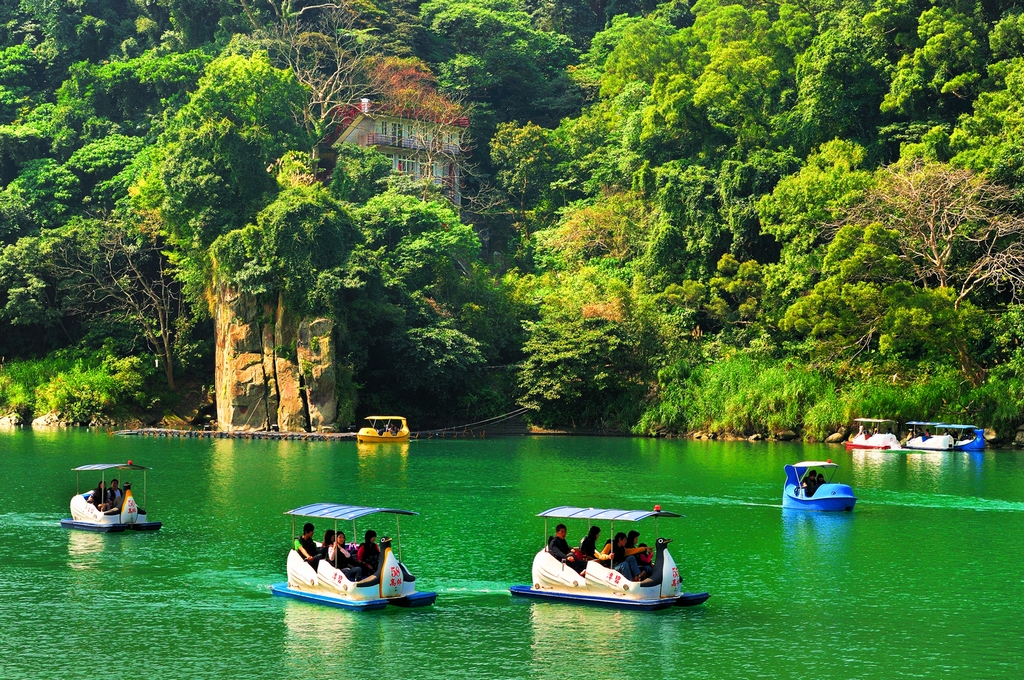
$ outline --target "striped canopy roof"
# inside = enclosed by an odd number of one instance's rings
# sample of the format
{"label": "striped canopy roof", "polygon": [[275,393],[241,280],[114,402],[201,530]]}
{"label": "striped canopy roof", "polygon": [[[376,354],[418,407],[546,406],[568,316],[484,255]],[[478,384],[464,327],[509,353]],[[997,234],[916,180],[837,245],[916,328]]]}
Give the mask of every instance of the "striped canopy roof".
{"label": "striped canopy roof", "polygon": [[569,506],[560,506],[540,513],[536,516],[554,518],[600,520],[609,521],[639,521],[651,517],[683,517],[677,513],[657,510],[632,510],[584,508]]}
{"label": "striped canopy roof", "polygon": [[405,515],[417,515],[418,513],[406,510],[390,508],[371,507],[325,503],[314,503],[291,510],[284,513],[291,515],[349,521],[377,513],[387,513]]}

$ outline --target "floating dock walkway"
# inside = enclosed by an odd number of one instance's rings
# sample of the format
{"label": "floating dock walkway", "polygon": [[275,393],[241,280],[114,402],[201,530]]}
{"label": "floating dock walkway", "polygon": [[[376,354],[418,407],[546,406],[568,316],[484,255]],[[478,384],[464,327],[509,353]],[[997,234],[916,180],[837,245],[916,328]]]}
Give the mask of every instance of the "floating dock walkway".
{"label": "floating dock walkway", "polygon": [[[328,442],[339,441],[355,441],[357,436],[355,432],[299,432],[259,431],[225,431],[190,429],[140,428],[114,431],[114,435],[123,436],[216,439],[312,441]],[[522,416],[526,413],[527,409],[521,408],[512,412],[474,423],[441,429],[412,432],[410,436],[415,439],[484,437],[486,429]]]}
{"label": "floating dock walkway", "polygon": [[355,432],[335,433],[304,432],[252,431],[236,431],[232,432],[208,430],[149,428],[115,430],[114,435],[124,436],[160,437],[181,438],[216,439],[284,440],[307,441],[353,441],[357,438]]}

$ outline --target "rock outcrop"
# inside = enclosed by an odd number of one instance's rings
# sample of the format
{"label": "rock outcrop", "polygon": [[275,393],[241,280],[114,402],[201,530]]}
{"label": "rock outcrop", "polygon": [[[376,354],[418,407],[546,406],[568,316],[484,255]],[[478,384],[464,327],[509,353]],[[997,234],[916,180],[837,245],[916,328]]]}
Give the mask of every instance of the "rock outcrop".
{"label": "rock outcrop", "polygon": [[16,412],[0,417],[0,429],[6,429],[15,428],[21,426],[23,423],[21,416]]}
{"label": "rock outcrop", "polygon": [[223,285],[218,288],[215,313],[216,361],[215,379],[218,429],[229,431],[265,430],[276,426],[282,431],[329,431],[334,429],[337,415],[337,404],[334,359],[333,326],[331,320],[296,318],[280,297],[276,302],[262,303],[254,296]]}

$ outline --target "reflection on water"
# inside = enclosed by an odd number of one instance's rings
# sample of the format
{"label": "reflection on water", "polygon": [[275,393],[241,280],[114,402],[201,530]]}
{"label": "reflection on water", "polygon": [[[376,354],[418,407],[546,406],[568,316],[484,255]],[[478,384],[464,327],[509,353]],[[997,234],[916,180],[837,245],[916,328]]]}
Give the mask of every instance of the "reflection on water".
{"label": "reflection on water", "polygon": [[827,550],[845,550],[853,526],[854,516],[857,510],[849,512],[818,512],[786,508],[782,510],[783,536],[786,547],[791,549],[806,545]]}
{"label": "reflection on water", "polygon": [[359,618],[365,617],[366,613],[348,611],[338,608],[304,603],[288,598],[283,601],[284,621],[287,632],[285,646],[288,651],[304,654],[317,654],[319,649],[327,656],[343,649],[352,643],[353,627],[360,623]]}
{"label": "reflection on water", "polygon": [[358,464],[358,475],[361,482],[378,483],[384,483],[390,486],[403,487],[407,484],[407,468],[410,442],[401,443],[383,443],[375,444],[361,443],[357,444]]}
{"label": "reflection on water", "polygon": [[68,566],[75,569],[93,569],[99,567],[102,561],[103,553],[107,543],[107,536],[101,533],[76,530],[67,530],[68,540]]}
{"label": "reflection on water", "polygon": [[558,650],[573,649],[587,649],[589,658],[596,662],[622,659],[629,655],[632,638],[640,632],[637,628],[647,628],[642,619],[647,613],[560,603],[530,602],[530,618],[533,631],[532,649],[535,663],[540,665],[550,661]]}

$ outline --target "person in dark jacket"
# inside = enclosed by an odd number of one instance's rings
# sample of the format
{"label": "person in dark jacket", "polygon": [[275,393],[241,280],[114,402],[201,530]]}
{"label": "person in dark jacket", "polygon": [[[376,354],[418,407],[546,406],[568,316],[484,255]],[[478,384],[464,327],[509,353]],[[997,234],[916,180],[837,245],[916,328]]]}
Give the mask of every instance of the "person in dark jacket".
{"label": "person in dark jacket", "polygon": [[109,487],[106,493],[106,501],[109,509],[120,507],[123,496],[122,491],[118,486],[119,483],[117,479],[112,479]]}
{"label": "person in dark jacket", "polygon": [[585,566],[576,560],[565,538],[567,531],[565,524],[558,524],[556,527],[555,535],[549,538],[548,545],[548,552],[556,559],[565,563],[579,573]]}
{"label": "person in dark jacket", "polygon": [[295,539],[294,544],[294,548],[299,555],[315,572],[321,558],[318,547],[312,537],[314,532],[314,524],[306,522],[303,527],[303,532],[300,538]]}

